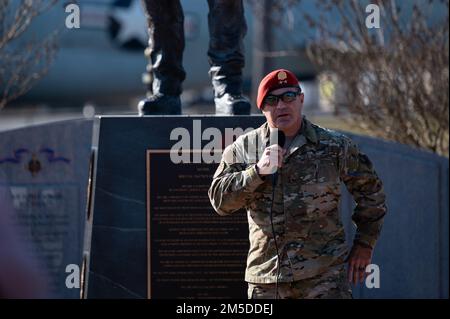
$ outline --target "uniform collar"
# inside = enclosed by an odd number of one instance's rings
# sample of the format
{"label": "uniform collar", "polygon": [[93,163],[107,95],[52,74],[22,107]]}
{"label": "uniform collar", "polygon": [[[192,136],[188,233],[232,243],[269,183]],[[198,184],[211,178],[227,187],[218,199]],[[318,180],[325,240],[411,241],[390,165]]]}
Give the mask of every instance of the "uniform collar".
{"label": "uniform collar", "polygon": [[[304,115],[302,118],[302,123],[301,127],[299,131],[292,141],[287,152],[287,157],[293,153],[309,141],[310,142],[316,144],[318,140],[316,132],[311,123]],[[261,127],[262,131],[262,145],[268,146],[269,141],[270,137],[270,127],[266,121]]]}
{"label": "uniform collar", "polygon": [[300,130],[300,134],[302,134],[311,142],[315,144],[318,142],[318,138],[316,132],[316,131],[309,120],[308,121],[304,115],[302,121],[302,126]]}

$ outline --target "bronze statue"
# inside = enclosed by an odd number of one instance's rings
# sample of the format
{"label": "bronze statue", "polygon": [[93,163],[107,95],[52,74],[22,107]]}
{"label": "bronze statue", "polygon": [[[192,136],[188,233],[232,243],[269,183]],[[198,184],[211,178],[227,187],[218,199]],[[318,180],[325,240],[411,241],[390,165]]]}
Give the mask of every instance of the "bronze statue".
{"label": "bronze statue", "polygon": [[[150,80],[147,84],[147,98],[139,103],[138,110],[140,115],[161,114],[181,114],[181,108],[180,95],[182,91],[182,83],[185,78],[185,72],[181,62],[185,44],[184,33],[184,16],[182,7],[179,0],[144,0],[149,29],[149,42],[146,54],[149,60],[147,70]],[[216,114],[240,115],[250,114],[250,102],[242,96],[242,70],[244,66],[243,39],[247,29],[242,0],[208,0],[209,9],[208,20],[210,38],[208,56],[210,67],[209,75],[212,81]]]}

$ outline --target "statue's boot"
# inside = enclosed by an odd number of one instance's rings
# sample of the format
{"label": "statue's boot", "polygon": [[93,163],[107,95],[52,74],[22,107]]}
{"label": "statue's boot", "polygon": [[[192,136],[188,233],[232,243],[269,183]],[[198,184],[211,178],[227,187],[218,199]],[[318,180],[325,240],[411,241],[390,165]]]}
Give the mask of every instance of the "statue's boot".
{"label": "statue's boot", "polygon": [[250,114],[251,105],[247,98],[243,97],[242,92],[242,71],[245,65],[243,43],[243,39],[247,31],[242,0],[208,0],[209,10],[208,20],[210,36],[210,40],[208,54],[210,66],[209,72],[214,90],[215,111],[217,115],[245,115]]}
{"label": "statue's boot", "polygon": [[147,98],[141,101],[138,106],[138,111],[140,115],[146,115],[165,114],[176,115],[181,114],[181,106],[180,95],[182,91],[182,83],[186,76],[182,63],[183,51],[185,46],[184,33],[184,17],[182,8],[179,0],[144,0],[147,15],[149,30],[149,42],[145,53],[149,61],[143,79],[148,89]]}

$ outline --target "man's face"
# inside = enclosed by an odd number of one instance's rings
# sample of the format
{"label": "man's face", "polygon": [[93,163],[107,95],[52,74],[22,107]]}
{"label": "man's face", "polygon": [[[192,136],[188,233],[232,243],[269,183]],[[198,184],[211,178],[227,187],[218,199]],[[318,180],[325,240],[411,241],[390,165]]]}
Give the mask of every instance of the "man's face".
{"label": "man's face", "polygon": [[[270,127],[279,129],[289,136],[295,134],[300,127],[304,97],[303,93],[296,95],[294,99],[289,102],[283,101],[280,96],[288,92],[298,92],[299,88],[288,87],[286,88],[282,88],[271,91],[266,97],[262,105],[262,111]],[[266,103],[267,99],[270,95],[275,95],[279,96],[278,100],[275,105],[270,105]],[[287,99],[286,100],[289,100],[289,96]]]}

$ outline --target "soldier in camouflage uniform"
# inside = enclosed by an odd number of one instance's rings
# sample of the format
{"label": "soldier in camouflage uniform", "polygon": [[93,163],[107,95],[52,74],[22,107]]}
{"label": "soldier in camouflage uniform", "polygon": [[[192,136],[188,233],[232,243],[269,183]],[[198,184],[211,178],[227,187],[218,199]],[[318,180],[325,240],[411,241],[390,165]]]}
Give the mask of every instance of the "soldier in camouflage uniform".
{"label": "soldier in camouflage uniform", "polygon": [[[258,90],[257,106],[261,109],[267,120],[261,127],[241,136],[224,151],[221,162],[214,176],[209,192],[210,201],[219,215],[228,215],[243,207],[247,210],[250,242],[245,279],[249,283],[248,298],[352,298],[350,282],[356,283],[364,280],[366,266],[371,263],[372,252],[380,233],[386,209],[382,183],[378,177],[369,158],[346,136],[313,124],[301,115],[304,96],[295,75],[288,71],[281,69],[272,72],[263,79]],[[345,242],[344,228],[339,216],[338,208],[341,182],[345,184],[357,203],[352,219],[357,227],[356,233],[350,253]],[[270,142],[271,130],[282,130],[286,136],[285,148]],[[270,175],[277,169],[278,178],[274,189]],[[347,261],[349,266],[346,274],[345,267]]]}

